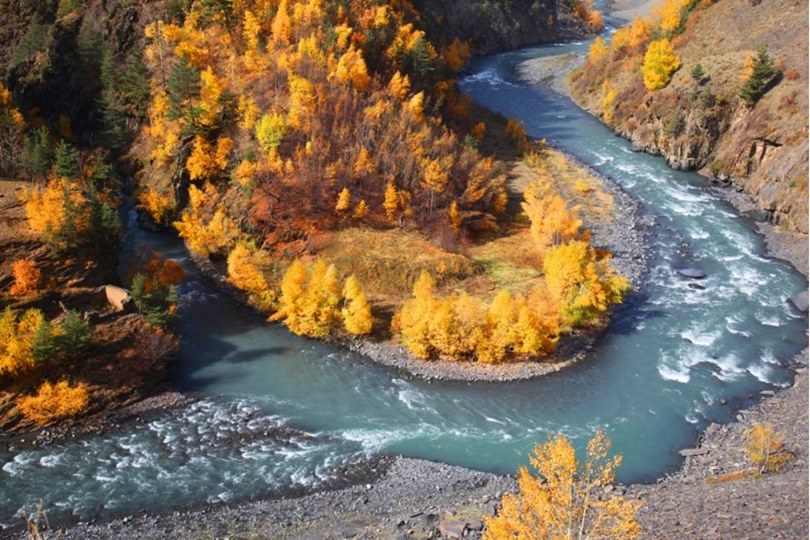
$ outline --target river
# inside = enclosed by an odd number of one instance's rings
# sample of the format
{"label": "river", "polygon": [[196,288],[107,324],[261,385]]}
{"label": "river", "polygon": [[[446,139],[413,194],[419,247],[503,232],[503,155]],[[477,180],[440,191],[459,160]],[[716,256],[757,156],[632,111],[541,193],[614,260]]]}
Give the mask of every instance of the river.
{"label": "river", "polygon": [[[794,379],[788,361],[807,344],[805,316],[793,310],[784,300],[807,286],[804,278],[788,265],[766,256],[761,238],[753,232],[752,223],[712,192],[698,175],[671,170],[662,159],[638,153],[566,98],[513,81],[514,66],[522,60],[587,47],[583,43],[525,49],[478,59],[461,85],[478,103],[522,120],[531,136],[545,139],[611,178],[640,201],[644,212],[655,218],[649,244],[651,267],[647,282],[628,306],[622,307],[596,352],[572,369],[536,380],[501,384],[429,382],[409,378],[336,347],[295,337],[216,291],[191,266],[182,244],[173,236],[148,233],[130,226],[122,259],[125,266],[139,248],[150,247],[185,264],[191,277],[183,286],[179,325],[184,342],[172,378],[178,388],[200,398],[195,404],[119,432],[17,453],[0,453],[0,525],[15,522],[18,509],[42,498],[49,515],[86,519],[140,511],[270,496],[333,485],[351,466],[380,453],[430,459],[498,473],[514,473],[534,443],[555,432],[565,433],[581,448],[597,428],[604,427],[625,459],[618,478],[623,482],[651,480],[681,463],[676,450],[690,445],[709,422],[725,422],[763,390],[784,387]],[[689,265],[708,274],[697,290],[675,270]]]}

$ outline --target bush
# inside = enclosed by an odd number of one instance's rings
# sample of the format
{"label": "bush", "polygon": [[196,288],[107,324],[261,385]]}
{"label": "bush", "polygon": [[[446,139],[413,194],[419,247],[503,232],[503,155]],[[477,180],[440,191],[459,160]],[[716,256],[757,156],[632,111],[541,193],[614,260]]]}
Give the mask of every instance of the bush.
{"label": "bush", "polygon": [[12,270],[14,277],[14,283],[9,291],[12,296],[19,297],[29,296],[37,291],[41,281],[41,273],[35,261],[30,259],[22,259],[15,261],[12,265]]}
{"label": "bush", "polygon": [[44,424],[55,420],[77,415],[86,409],[89,401],[87,387],[83,383],[75,386],[70,386],[67,381],[63,380],[54,385],[49,382],[43,383],[39,388],[37,394],[18,398],[17,405],[23,414],[29,419],[39,424]]}
{"label": "bush", "polygon": [[672,138],[678,137],[682,133],[686,123],[683,114],[677,109],[672,111],[668,118],[667,123],[664,130],[666,135]]}
{"label": "bush", "polygon": [[680,67],[681,63],[680,59],[675,53],[668,39],[659,39],[651,42],[645,54],[642,69],[642,73],[645,86],[649,90],[657,90],[666,87],[669,83],[674,72]]}
{"label": "bush", "polygon": [[746,449],[750,460],[760,473],[779,471],[787,462],[793,459],[793,455],[783,448],[783,444],[785,436],[783,432],[776,432],[771,424],[765,424],[757,423],[747,431]]}

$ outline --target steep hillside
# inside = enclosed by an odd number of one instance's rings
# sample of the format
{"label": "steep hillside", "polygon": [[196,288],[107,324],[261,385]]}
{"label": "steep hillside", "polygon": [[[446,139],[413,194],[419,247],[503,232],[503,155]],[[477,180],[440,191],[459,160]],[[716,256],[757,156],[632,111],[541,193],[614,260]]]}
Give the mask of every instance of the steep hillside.
{"label": "steep hillside", "polygon": [[483,54],[530,45],[583,37],[591,32],[583,19],[574,16],[571,2],[564,0],[498,0],[491,2],[473,2],[458,0],[416,0],[415,5],[423,15],[427,27],[432,37],[451,41],[456,37],[469,42],[474,53]]}
{"label": "steep hillside", "polygon": [[[667,1],[664,8],[675,6],[674,28],[664,31],[660,14],[648,23],[638,20],[619,45],[592,52],[587,63],[571,77],[573,96],[641,150],[664,155],[672,166],[679,169],[695,169],[722,183],[733,183],[751,195],[772,220],[793,231],[807,234],[808,196],[807,80],[808,18],[806,2],[795,0],[720,0],[716,2],[684,2]],[[650,91],[643,81],[642,68],[650,42],[668,38],[681,65],[664,88]],[[739,93],[750,72],[752,59],[763,46],[780,74],[767,85],[765,94],[753,104],[745,102]],[[700,63],[703,73],[694,68]],[[678,21],[677,8],[683,20]]]}

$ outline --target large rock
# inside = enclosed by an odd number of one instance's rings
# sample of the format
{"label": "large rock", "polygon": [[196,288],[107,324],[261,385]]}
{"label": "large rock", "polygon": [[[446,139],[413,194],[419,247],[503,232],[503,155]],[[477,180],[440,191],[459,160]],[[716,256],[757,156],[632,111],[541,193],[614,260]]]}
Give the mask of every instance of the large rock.
{"label": "large rock", "polygon": [[789,302],[800,311],[804,312],[808,312],[808,291],[805,290],[789,298]]}
{"label": "large rock", "polygon": [[698,269],[694,268],[685,268],[683,269],[679,269],[678,272],[681,276],[686,277],[692,279],[702,279],[706,277],[706,274],[702,271]]}
{"label": "large rock", "polygon": [[104,290],[107,301],[110,305],[118,311],[123,311],[129,309],[131,306],[132,300],[127,290],[113,285],[105,285]]}
{"label": "large rock", "polygon": [[440,533],[442,538],[453,539],[458,539],[462,538],[466,527],[466,522],[464,521],[448,519],[444,519],[439,523],[437,528]]}

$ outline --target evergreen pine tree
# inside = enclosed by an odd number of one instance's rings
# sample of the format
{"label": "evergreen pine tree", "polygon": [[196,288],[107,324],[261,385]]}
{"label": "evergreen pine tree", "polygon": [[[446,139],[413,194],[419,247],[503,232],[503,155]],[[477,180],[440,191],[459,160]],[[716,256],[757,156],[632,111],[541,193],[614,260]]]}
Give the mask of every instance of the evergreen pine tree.
{"label": "evergreen pine tree", "polygon": [[740,96],[747,105],[752,106],[777,82],[780,72],[774,65],[772,60],[765,47],[761,47],[754,61],[752,73],[742,86],[739,92]]}
{"label": "evergreen pine tree", "polygon": [[78,175],[79,170],[78,163],[78,152],[74,149],[72,145],[63,140],[57,145],[54,157],[54,165],[53,163],[54,172],[60,176],[67,178],[72,178]]}
{"label": "evergreen pine tree", "polygon": [[53,154],[49,132],[43,125],[25,138],[25,159],[26,167],[31,175],[43,175],[50,171],[53,160]]}

